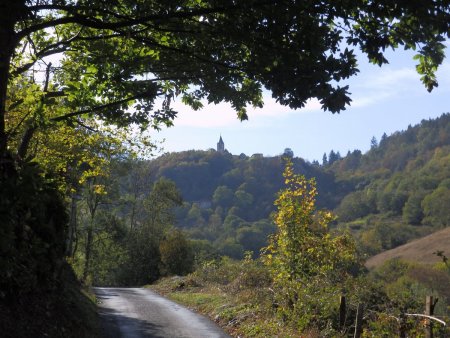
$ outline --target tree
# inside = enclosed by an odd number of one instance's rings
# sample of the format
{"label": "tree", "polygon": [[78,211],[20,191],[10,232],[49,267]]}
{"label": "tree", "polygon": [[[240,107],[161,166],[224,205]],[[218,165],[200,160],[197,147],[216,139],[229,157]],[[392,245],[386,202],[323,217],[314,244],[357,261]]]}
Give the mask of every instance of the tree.
{"label": "tree", "polygon": [[328,164],[331,165],[335,162],[341,159],[341,156],[339,152],[334,152],[334,150],[331,150],[328,157]]}
{"label": "tree", "polygon": [[173,181],[161,177],[159,180],[155,182],[150,193],[144,201],[144,204],[146,216],[146,222],[155,225],[159,225],[165,227],[167,227],[173,224],[175,220],[173,208],[182,205],[182,199],[181,194]]}
{"label": "tree", "polygon": [[[13,87],[12,95],[8,98],[12,101],[25,101],[20,106],[15,108],[15,114],[7,120],[7,127],[11,127],[14,131],[10,136],[10,143],[13,147],[18,149],[18,158],[23,160],[24,155],[29,160],[39,163],[40,167],[47,173],[54,173],[54,178],[57,183],[58,190],[71,199],[71,209],[66,244],[66,255],[72,257],[76,246],[77,222],[77,203],[87,180],[101,176],[106,177],[112,160],[133,158],[137,156],[135,145],[127,142],[126,130],[109,128],[93,120],[87,120],[76,126],[64,124],[59,124],[53,127],[53,132],[49,133],[44,127],[33,130],[33,137],[26,139],[28,125],[22,123],[32,114],[36,104],[39,104],[39,98],[34,98],[34,93],[29,91],[25,86]],[[53,107],[47,113],[51,116],[62,109]],[[24,137],[18,137],[24,133]],[[133,142],[132,138],[127,140]]]}
{"label": "tree", "polygon": [[128,229],[120,218],[110,212],[102,210],[97,217],[96,232],[95,239],[91,251],[92,260],[90,273],[92,277],[92,284],[98,286],[116,286],[121,284],[120,276],[122,267],[127,263],[129,259],[126,249],[126,235]]}
{"label": "tree", "polygon": [[258,257],[261,248],[267,245],[267,236],[264,236],[261,230],[254,227],[245,226],[237,229],[236,239],[246,252],[251,251],[254,258]]}
{"label": "tree", "polygon": [[325,166],[328,164],[328,158],[325,152],[322,159],[322,165]]}
{"label": "tree", "polygon": [[365,216],[376,211],[376,209],[369,197],[367,191],[356,191],[352,193],[345,196],[336,210],[335,210],[339,217],[339,220],[346,222],[360,218]]}
{"label": "tree", "polygon": [[379,145],[382,146],[386,145],[386,144],[388,137],[386,133],[383,133],[383,134],[380,141]]}
{"label": "tree", "polygon": [[213,195],[212,199],[215,205],[217,205],[227,209],[227,208],[231,207],[233,202],[234,194],[232,190],[226,186],[221,185],[216,188]]}
{"label": "tree", "polygon": [[370,145],[371,149],[375,149],[378,148],[378,142],[375,136],[373,136],[371,140]]}
{"label": "tree", "polygon": [[252,194],[242,190],[237,190],[234,195],[235,199],[235,206],[236,206],[244,210],[252,205],[254,199],[252,195]]}
{"label": "tree", "polygon": [[145,196],[151,189],[150,180],[149,176],[150,176],[148,165],[142,161],[134,161],[132,160],[127,163],[123,164],[124,168],[128,173],[123,184],[123,190],[128,192],[122,195],[122,197],[126,205],[130,208],[129,222],[130,232],[138,225],[137,224],[143,222],[143,203]]}
{"label": "tree", "polygon": [[[161,244],[173,226],[175,221],[174,208],[181,205],[181,196],[173,181],[162,178],[155,182],[150,193],[143,202],[144,210],[146,216],[144,222],[129,232],[126,240],[127,246],[128,261],[123,265],[121,279],[122,283],[129,285],[136,285],[149,283],[159,278],[161,273],[162,254],[161,249]],[[165,253],[168,265],[171,258],[169,258],[172,253],[171,249],[163,245]],[[169,247],[176,242],[169,244],[170,240],[166,243]]]}
{"label": "tree", "polygon": [[[86,149],[89,155],[84,155],[71,154],[72,159],[71,163],[73,167],[68,169],[72,182],[68,182],[68,189],[77,194],[82,203],[80,213],[82,223],[85,223],[79,230],[75,221],[69,228],[69,234],[72,234],[72,238],[68,237],[69,248],[74,241],[73,249],[67,251],[69,256],[75,257],[78,246],[78,239],[83,237],[83,248],[81,253],[84,263],[81,280],[85,283],[92,274],[93,269],[91,267],[94,244],[102,241],[98,234],[104,231],[102,224],[98,222],[98,214],[100,210],[109,213],[111,217],[113,213],[109,205],[113,200],[118,201],[118,184],[120,173],[118,170],[120,160],[116,157],[120,156],[125,157],[124,153],[124,149],[120,141],[113,137],[99,133],[94,133],[94,135],[86,135],[84,147],[80,144],[76,143],[79,149]],[[77,206],[76,197],[72,195],[72,205]],[[70,216],[74,218],[77,207]],[[46,146],[43,150],[54,150]],[[85,162],[79,163],[84,158]],[[73,263],[77,263],[75,259]]]}
{"label": "tree", "polygon": [[219,231],[221,228],[223,224],[222,219],[222,215],[223,211],[221,207],[217,207],[215,210],[211,215],[209,218],[208,222],[208,226],[214,231]]}
{"label": "tree", "polygon": [[407,223],[415,225],[420,225],[424,216],[422,206],[422,202],[426,194],[423,190],[411,193],[403,208],[402,214],[403,220]]}
{"label": "tree", "polygon": [[194,254],[185,235],[180,230],[171,230],[161,242],[160,245],[161,260],[167,273],[178,275],[185,275],[192,272],[194,261]]}
{"label": "tree", "polygon": [[[444,1],[424,1],[418,6],[414,3],[350,1],[337,3],[290,1],[197,1],[183,0],[175,3],[164,0],[141,2],[134,0],[93,1],[31,0],[4,0],[0,7],[0,152],[2,158],[7,151],[12,129],[6,130],[6,122],[24,102],[9,100],[9,87],[24,80],[24,90],[32,87],[38,100],[32,113],[21,123],[27,127],[23,135],[23,148],[36,130],[63,121],[78,123],[80,118],[92,117],[122,126],[132,123],[158,128],[161,123],[170,125],[176,114],[169,104],[176,95],[196,110],[202,107],[202,99],[215,103],[227,100],[238,113],[239,118],[247,119],[245,108],[248,104],[262,106],[262,87],[269,89],[276,100],[293,108],[303,107],[309,98],[318,98],[325,110],[340,112],[350,103],[348,86],[339,86],[339,82],[358,73],[357,62],[353,49],[358,48],[374,63],[381,65],[388,62],[384,56],[385,48],[417,49],[417,68],[427,89],[431,90],[437,86],[435,71],[444,59],[444,41],[449,29],[449,5]],[[47,61],[51,55],[63,55],[59,65],[53,66]],[[37,81],[36,72],[46,72],[48,81]],[[48,117],[48,110],[60,106],[59,115]],[[163,98],[160,108],[155,107],[157,98]]]}
{"label": "tree", "polygon": [[221,255],[227,256],[234,259],[242,259],[244,254],[244,250],[241,244],[237,243],[235,239],[230,237],[227,238],[221,242],[218,248]]}
{"label": "tree", "polygon": [[321,321],[333,312],[333,302],[328,298],[340,288],[339,284],[348,277],[349,268],[356,263],[356,255],[354,242],[348,234],[334,237],[328,232],[327,226],[335,217],[328,211],[316,212],[315,207],[316,188],[314,179],[307,180],[304,176],[294,174],[292,163],[287,162],[284,174],[286,187],[279,192],[278,198],[275,203],[278,208],[274,218],[278,229],[276,233],[270,238],[268,247],[264,249],[264,260],[272,275],[274,285],[280,313],[290,320],[294,320],[303,329],[308,326],[314,325],[324,328],[328,323]]}
{"label": "tree", "polygon": [[450,201],[450,180],[448,179],[440,184],[438,188],[424,198],[422,202],[423,211],[425,218],[423,219],[423,223],[430,223],[434,226],[439,227],[445,227],[450,225],[450,212],[448,208]]}
{"label": "tree", "polygon": [[[445,1],[402,2],[347,1],[332,3],[316,1],[274,0],[179,1],[95,0],[2,0],[0,7],[0,191],[9,191],[1,196],[3,205],[26,205],[32,195],[22,194],[27,188],[15,177],[27,177],[30,189],[40,181],[39,175],[27,175],[30,147],[40,132],[46,137],[63,127],[91,130],[94,122],[102,126],[116,126],[120,129],[135,124],[143,130],[171,124],[176,115],[170,104],[176,96],[195,109],[200,109],[204,101],[211,103],[229,102],[241,119],[247,118],[245,108],[249,105],[262,106],[262,88],[267,88],[280,103],[298,109],[311,98],[317,98],[325,110],[336,112],[343,110],[350,103],[349,90],[342,81],[357,73],[357,61],[352,49],[360,49],[371,61],[380,65],[387,62],[383,55],[385,48],[417,48],[418,73],[429,91],[437,85],[435,71],[442,62],[444,54],[443,42],[449,31],[449,6]],[[6,234],[3,255],[14,261],[22,255],[10,248],[14,241],[12,234],[21,233],[25,225],[8,220],[0,225]],[[46,220],[40,219],[39,208],[33,208],[29,218],[43,221],[39,226],[45,227]],[[64,217],[60,217],[58,228],[64,228]],[[84,133],[76,133],[76,138],[83,138]],[[136,250],[136,257],[143,251]],[[257,192],[249,191],[257,198]]]}
{"label": "tree", "polygon": [[284,153],[283,151],[283,156],[286,157],[291,158],[291,160],[294,156],[294,153],[291,148],[285,148]]}
{"label": "tree", "polygon": [[82,276],[82,281],[86,282],[90,272],[91,259],[92,259],[91,255],[92,251],[95,233],[94,231],[97,212],[101,204],[104,200],[106,193],[104,185],[99,182],[102,178],[98,177],[93,177],[87,181],[86,194],[86,203],[88,215],[88,219],[85,226],[86,230],[86,237],[84,249],[84,266]]}
{"label": "tree", "polygon": [[189,226],[202,226],[205,224],[205,220],[202,215],[201,209],[198,203],[193,203],[192,206],[189,211],[186,218],[187,221]]}
{"label": "tree", "polygon": [[344,158],[340,163],[339,166],[340,171],[355,170],[359,167],[361,161],[362,155],[361,151],[359,150],[355,150],[352,152],[348,151],[347,155]]}

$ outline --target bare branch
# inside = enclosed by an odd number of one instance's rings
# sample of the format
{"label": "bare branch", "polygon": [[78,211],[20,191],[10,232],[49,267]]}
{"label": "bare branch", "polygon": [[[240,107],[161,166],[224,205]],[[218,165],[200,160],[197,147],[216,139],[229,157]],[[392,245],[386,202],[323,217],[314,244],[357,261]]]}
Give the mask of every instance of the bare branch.
{"label": "bare branch", "polygon": [[46,11],[57,10],[66,12],[71,13],[81,11],[89,11],[96,14],[106,14],[121,19],[126,19],[127,17],[119,14],[113,11],[108,10],[104,8],[93,7],[77,5],[75,6],[53,5],[36,5],[34,6],[29,6],[28,9],[33,12]]}
{"label": "bare branch", "polygon": [[99,132],[99,131],[89,126],[84,123],[79,119],[76,119],[75,122],[79,125],[95,133]]}
{"label": "bare branch", "polygon": [[422,314],[413,314],[405,313],[406,316],[410,316],[419,317],[425,318],[437,321],[438,322],[444,326],[448,325],[446,323],[446,322],[440,319],[433,316]]}
{"label": "bare branch", "polygon": [[32,45],[35,52],[35,57],[33,61],[23,65],[17,68],[10,73],[13,77],[18,75],[26,71],[32,67],[38,60],[48,56],[63,52],[68,50],[68,46],[70,46],[70,43],[77,39],[82,31],[80,28],[79,32],[72,37],[66,40],[56,42],[47,46],[38,52],[30,36],[28,36],[29,41]]}

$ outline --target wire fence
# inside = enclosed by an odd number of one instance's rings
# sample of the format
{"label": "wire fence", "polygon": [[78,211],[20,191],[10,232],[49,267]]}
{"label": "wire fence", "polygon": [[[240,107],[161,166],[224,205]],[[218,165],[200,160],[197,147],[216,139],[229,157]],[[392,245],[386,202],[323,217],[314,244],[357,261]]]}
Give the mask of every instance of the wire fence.
{"label": "wire fence", "polygon": [[[426,297],[425,302],[424,313],[410,313],[402,312],[396,316],[372,310],[366,308],[364,304],[357,304],[355,318],[347,318],[349,311],[349,307],[345,296],[340,296],[339,323],[341,332],[347,336],[357,338],[362,338],[364,323],[370,321],[375,321],[384,318],[385,322],[390,321],[394,323],[391,328],[396,331],[397,336],[401,338],[407,338],[409,333],[413,332],[417,335],[413,337],[438,338],[442,337],[441,333],[447,328],[447,324],[444,319],[434,315],[434,310],[438,299],[431,296]],[[349,320],[351,322],[350,326],[346,325]]]}

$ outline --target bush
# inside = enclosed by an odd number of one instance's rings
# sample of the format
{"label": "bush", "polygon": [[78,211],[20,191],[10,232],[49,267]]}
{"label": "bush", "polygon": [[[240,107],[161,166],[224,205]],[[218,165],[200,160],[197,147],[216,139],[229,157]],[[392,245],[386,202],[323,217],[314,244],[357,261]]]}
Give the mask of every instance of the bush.
{"label": "bush", "polygon": [[[372,302],[367,302],[371,314],[367,321],[370,336],[397,336],[399,332],[399,325],[397,321],[403,313],[424,313],[426,295],[439,300],[434,310],[436,316],[448,322],[449,311],[448,306],[450,294],[448,290],[450,279],[448,272],[430,266],[411,263],[393,258],[371,272],[372,285],[377,285],[378,294],[383,296],[375,297]],[[414,337],[418,336],[422,337],[424,333],[423,318],[407,316],[404,323],[404,327],[407,336]],[[448,336],[449,332],[444,326],[436,324],[433,330],[437,337]],[[371,290],[376,290],[372,286]]]}
{"label": "bush", "polygon": [[227,285],[237,278],[240,272],[241,272],[239,262],[233,260],[226,256],[225,256],[218,259],[205,262],[193,273],[196,277],[205,282],[216,283],[220,285]]}
{"label": "bush", "polygon": [[263,259],[272,276],[278,312],[283,320],[293,323],[301,330],[312,328],[318,328],[325,336],[330,333],[332,322],[336,317],[338,306],[338,296],[353,267],[357,264],[356,249],[353,239],[347,234],[333,237],[328,230],[328,224],[335,219],[330,212],[323,210],[316,213],[315,200],[317,192],[314,180],[306,180],[305,176],[294,174],[292,164],[288,163],[284,173],[286,188],[281,190],[275,203],[278,209],[274,219],[278,229],[277,233],[270,238],[269,245],[265,250]]}
{"label": "bush", "polygon": [[272,282],[272,279],[268,270],[262,263],[260,260],[252,260],[252,252],[246,252],[246,255],[243,261],[238,262],[240,273],[229,283],[228,288],[232,293],[236,293],[242,290],[250,289],[252,290],[266,288],[270,286]]}
{"label": "bush", "polygon": [[193,271],[194,257],[190,244],[183,233],[178,230],[172,230],[161,242],[159,248],[164,272],[168,274],[185,275]]}

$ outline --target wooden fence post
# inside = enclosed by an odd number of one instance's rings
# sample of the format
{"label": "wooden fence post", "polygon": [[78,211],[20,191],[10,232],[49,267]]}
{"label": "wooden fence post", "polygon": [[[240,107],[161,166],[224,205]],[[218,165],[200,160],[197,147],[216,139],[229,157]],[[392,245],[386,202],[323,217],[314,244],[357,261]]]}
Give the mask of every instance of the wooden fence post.
{"label": "wooden fence post", "polygon": [[339,329],[342,331],[344,329],[346,317],[346,297],[343,295],[342,294],[340,298],[339,317]]}
{"label": "wooden fence post", "polygon": [[357,313],[356,319],[355,328],[354,338],[359,338],[361,337],[362,329],[363,313],[364,309],[364,305],[362,304],[358,304]]}
{"label": "wooden fence post", "polygon": [[[426,296],[426,298],[425,315],[432,316],[433,316],[435,306],[438,300],[438,299],[433,300],[433,296]],[[433,324],[431,319],[426,319],[425,336],[427,338],[433,338],[433,333],[432,328],[433,330]]]}
{"label": "wooden fence post", "polygon": [[403,308],[402,311],[399,316],[399,338],[406,338],[406,325],[405,327],[406,321],[406,317]]}

